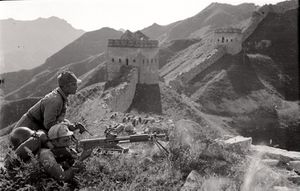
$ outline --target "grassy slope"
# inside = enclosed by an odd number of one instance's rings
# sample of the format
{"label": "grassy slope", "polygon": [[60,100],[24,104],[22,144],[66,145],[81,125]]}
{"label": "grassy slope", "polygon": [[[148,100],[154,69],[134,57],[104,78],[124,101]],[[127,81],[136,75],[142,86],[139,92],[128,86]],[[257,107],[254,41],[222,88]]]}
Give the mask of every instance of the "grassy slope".
{"label": "grassy slope", "polygon": [[[272,145],[278,145],[282,148],[297,149],[295,145],[299,144],[299,131],[297,127],[300,121],[298,117],[294,114],[300,112],[297,108],[298,103],[285,101],[278,91],[272,84],[281,82],[278,76],[280,72],[273,60],[265,56],[255,55],[244,56],[241,54],[236,56],[231,56],[227,55],[198,75],[190,82],[189,87],[187,91],[191,98],[201,105],[202,110],[210,115],[211,119],[225,128],[229,126],[240,134],[253,137],[254,143],[260,143],[269,144],[269,141],[272,140]],[[220,116],[225,118],[223,121],[219,119]],[[283,119],[290,114],[287,120]]]}

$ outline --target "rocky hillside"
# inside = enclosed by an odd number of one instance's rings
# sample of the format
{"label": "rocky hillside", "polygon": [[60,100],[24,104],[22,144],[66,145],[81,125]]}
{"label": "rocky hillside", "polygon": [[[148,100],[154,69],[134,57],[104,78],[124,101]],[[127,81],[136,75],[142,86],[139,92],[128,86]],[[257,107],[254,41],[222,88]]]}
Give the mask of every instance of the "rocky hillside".
{"label": "rocky hillside", "polygon": [[272,69],[272,71],[277,70],[276,74],[270,75],[266,72],[264,76],[269,76],[268,82],[287,100],[299,100],[299,79],[299,73],[298,60],[299,56],[298,49],[299,48],[298,41],[298,27],[295,25],[298,21],[297,17],[299,9],[293,9],[281,14],[273,13],[269,13],[267,17],[262,21],[254,33],[244,42],[244,46],[248,54],[257,54],[256,65],[260,62],[270,62]]}
{"label": "rocky hillside", "polygon": [[0,48],[2,52],[3,60],[0,73],[4,73],[21,70],[22,69],[31,69],[40,65],[44,63],[46,59],[82,35],[85,32],[82,30],[74,29],[70,24],[63,20],[56,17],[51,17],[46,19],[42,18],[30,21],[22,21],[10,19],[4,20],[0,20],[1,30],[1,39]]}
{"label": "rocky hillside", "polygon": [[[271,11],[267,15],[258,25],[250,36],[244,41],[243,46],[244,50],[239,54],[231,56],[224,53],[222,47],[212,47],[204,43],[205,39],[186,48],[170,59],[168,63],[162,68],[160,72],[165,82],[175,87],[178,91],[187,95],[193,100],[199,104],[199,109],[211,115],[213,119],[225,128],[229,127],[233,128],[243,135],[248,136],[252,136],[254,143],[262,143],[276,145],[285,148],[298,150],[299,138],[300,132],[298,128],[300,121],[296,113],[299,113],[299,106],[297,101],[299,100],[298,83],[298,45],[297,26],[297,16],[298,9],[294,9],[285,11],[274,11],[277,6],[273,6]],[[185,75],[181,74],[184,72],[188,73]]]}
{"label": "rocky hillside", "polygon": [[184,49],[185,49],[195,43],[200,41],[200,39],[182,39],[180,40],[173,40],[160,46],[159,53],[159,68],[162,68],[165,64],[169,62],[169,60],[179,52]]}
{"label": "rocky hillside", "polygon": [[[281,189],[292,191],[299,189],[299,163],[300,157],[299,153],[280,150],[263,146],[251,146],[251,138],[234,137],[232,133],[221,128],[206,115],[197,109],[197,105],[188,98],[179,94],[163,84],[160,84],[161,96],[162,115],[130,112],[126,113],[112,112],[103,98],[105,94],[109,94],[114,90],[105,88],[104,84],[98,83],[80,90],[70,101],[70,106],[67,112],[67,117],[72,121],[79,121],[86,125],[93,138],[101,137],[106,127],[124,127],[118,134],[129,137],[133,133],[151,133],[156,132],[168,134],[169,139],[159,141],[168,150],[168,154],[158,149],[154,143],[144,143],[124,144],[123,147],[131,150],[128,154],[109,153],[103,154],[96,148],[91,157],[85,161],[85,167],[76,177],[80,180],[70,184],[61,184],[48,178],[43,171],[40,165],[34,160],[21,171],[16,171],[17,176],[10,178],[2,168],[0,174],[0,182],[4,190],[28,188],[40,190],[55,189],[66,189],[74,186],[79,189],[96,190],[100,189],[109,190],[139,190],[147,188],[158,190],[215,190],[246,191],[250,189],[275,190]],[[80,138],[91,138],[90,134],[76,135]],[[119,86],[123,86],[123,82],[114,85],[115,89],[120,89]],[[1,151],[5,150],[3,146],[5,140],[1,138]],[[36,181],[37,174],[40,181]]]}

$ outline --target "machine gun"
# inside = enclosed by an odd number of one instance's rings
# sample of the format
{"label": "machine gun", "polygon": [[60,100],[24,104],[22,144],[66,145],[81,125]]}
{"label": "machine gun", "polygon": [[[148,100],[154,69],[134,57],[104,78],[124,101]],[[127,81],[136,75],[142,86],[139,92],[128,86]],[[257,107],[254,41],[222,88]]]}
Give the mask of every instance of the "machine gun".
{"label": "machine gun", "polygon": [[128,152],[128,149],[123,148],[117,144],[131,143],[136,142],[147,142],[151,141],[155,143],[159,148],[159,149],[163,150],[165,154],[169,154],[168,150],[160,143],[159,143],[157,139],[160,138],[167,138],[167,134],[139,134],[127,136],[121,136],[119,137],[113,134],[114,135],[108,134],[107,133],[105,138],[101,138],[85,139],[79,141],[79,146],[84,149],[82,150],[85,151],[90,150],[95,148],[98,147],[104,151],[115,151],[119,152],[124,153]]}

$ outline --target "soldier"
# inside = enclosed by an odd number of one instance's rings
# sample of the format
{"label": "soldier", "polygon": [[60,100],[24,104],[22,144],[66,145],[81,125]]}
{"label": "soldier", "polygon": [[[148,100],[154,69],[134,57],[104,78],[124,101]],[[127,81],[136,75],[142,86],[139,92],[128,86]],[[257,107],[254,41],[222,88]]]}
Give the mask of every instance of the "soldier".
{"label": "soldier", "polygon": [[47,141],[47,135],[42,131],[35,131],[30,129],[26,127],[18,127],[20,128],[13,129],[8,138],[9,142],[9,145],[11,149],[5,158],[5,166],[8,171],[13,173],[13,168],[20,165],[20,162],[15,156],[19,157],[22,161],[27,162],[30,160],[30,154],[35,155],[39,153],[41,147],[45,146],[45,145]]}
{"label": "soldier", "polygon": [[[27,127],[33,130],[42,130],[46,132],[50,129],[50,127],[58,123],[63,122],[68,123],[68,128],[72,131],[79,129],[81,133],[86,130],[82,129],[82,125],[77,126],[71,123],[65,118],[67,99],[69,95],[76,93],[77,89],[77,85],[81,82],[72,72],[68,71],[63,71],[57,78],[59,87],[55,89],[44,97],[27,111],[21,118],[17,123],[14,128],[23,127]],[[50,148],[54,147],[50,144],[46,144]]]}
{"label": "soldier", "polygon": [[39,159],[44,167],[47,173],[54,178],[58,180],[62,180],[67,181],[71,180],[76,172],[79,172],[82,167],[82,161],[88,157],[91,153],[91,150],[85,151],[78,157],[76,152],[71,150],[69,147],[71,144],[71,137],[73,134],[73,132],[69,130],[66,124],[61,123],[55,125],[51,127],[48,133],[48,137],[54,147],[54,148],[50,149],[42,148],[39,155]]}
{"label": "soldier", "polygon": [[60,122],[65,121],[69,122],[65,119],[66,105],[68,96],[76,93],[77,89],[77,84],[81,82],[71,71],[65,71],[58,75],[58,83],[59,87],[55,89],[44,97],[27,111],[16,124],[14,128],[21,127],[27,127],[34,130],[39,130],[41,129],[47,132],[50,128],[52,126]]}

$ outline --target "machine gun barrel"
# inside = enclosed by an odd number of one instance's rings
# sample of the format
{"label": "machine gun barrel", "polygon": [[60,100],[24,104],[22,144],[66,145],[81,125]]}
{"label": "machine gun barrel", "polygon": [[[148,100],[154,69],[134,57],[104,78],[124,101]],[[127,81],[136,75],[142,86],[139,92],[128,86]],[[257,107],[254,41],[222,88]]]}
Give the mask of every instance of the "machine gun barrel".
{"label": "machine gun barrel", "polygon": [[117,139],[119,144],[123,143],[132,142],[142,142],[151,141],[156,138],[163,138],[167,136],[164,134],[141,134],[139,135],[134,135],[121,137],[115,138]]}
{"label": "machine gun barrel", "polygon": [[83,148],[85,150],[92,149],[96,147],[98,147],[106,149],[112,148],[113,149],[117,147],[119,148],[121,148],[116,145],[119,144],[126,143],[141,142],[145,142],[154,140],[157,138],[162,138],[166,137],[166,134],[142,134],[138,135],[124,136],[118,137],[102,138],[84,139],[79,141],[79,146]]}

